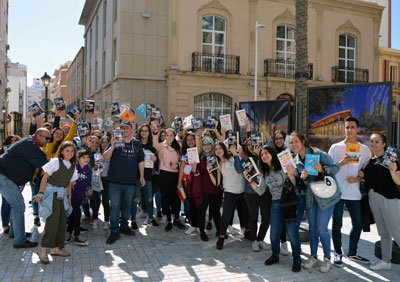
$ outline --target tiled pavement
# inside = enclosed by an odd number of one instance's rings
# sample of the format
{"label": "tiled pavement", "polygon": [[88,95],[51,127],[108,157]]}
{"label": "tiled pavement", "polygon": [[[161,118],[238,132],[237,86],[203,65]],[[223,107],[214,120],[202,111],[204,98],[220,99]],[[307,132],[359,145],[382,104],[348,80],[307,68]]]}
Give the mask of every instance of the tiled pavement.
{"label": "tiled pavement", "polygon": [[[96,230],[91,230],[83,236],[88,239],[89,247],[80,247],[69,244],[65,249],[73,254],[70,258],[50,257],[51,263],[47,265],[40,264],[38,257],[35,253],[36,249],[13,249],[12,242],[7,235],[0,233],[0,281],[160,281],[310,281],[400,281],[400,265],[392,265],[392,270],[373,272],[366,266],[344,259],[345,267],[341,270],[333,266],[329,273],[323,274],[316,269],[309,271],[303,270],[299,273],[292,273],[291,268],[292,261],[290,256],[281,256],[279,264],[273,265],[268,267],[264,265],[265,259],[270,256],[271,251],[251,252],[251,241],[243,240],[240,234],[230,235],[222,252],[215,249],[216,240],[214,235],[215,229],[209,233],[210,241],[205,243],[200,240],[198,235],[185,235],[183,231],[175,228],[170,232],[165,232],[163,225],[159,228],[139,224],[140,229],[133,238],[121,235],[121,239],[111,246],[105,244],[108,233],[101,228]],[[371,233],[363,233],[359,245],[359,254],[374,261],[374,242],[379,239],[374,225]],[[29,232],[33,224],[33,219],[28,201],[30,197],[30,188],[28,185],[23,192],[27,203],[26,221],[26,228]],[[349,215],[345,214],[343,233],[343,242],[346,249],[349,231],[351,227]],[[303,254],[309,254],[309,243],[302,243]],[[38,231],[43,232],[44,223]],[[322,251],[319,247],[319,256],[322,257]],[[238,230],[237,219],[234,226]],[[265,241],[269,242],[269,232]],[[89,223],[83,226],[90,227]],[[143,218],[137,221],[142,222]],[[301,256],[306,259],[305,255]]]}

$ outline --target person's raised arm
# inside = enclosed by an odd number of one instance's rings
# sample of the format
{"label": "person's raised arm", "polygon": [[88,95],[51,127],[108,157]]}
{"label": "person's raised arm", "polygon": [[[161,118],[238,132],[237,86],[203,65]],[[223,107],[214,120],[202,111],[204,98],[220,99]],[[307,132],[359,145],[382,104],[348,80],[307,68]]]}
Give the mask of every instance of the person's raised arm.
{"label": "person's raised arm", "polygon": [[111,159],[114,149],[114,146],[116,142],[117,144],[117,140],[113,138],[112,137],[110,147],[104,152],[103,157],[104,160],[108,160]]}

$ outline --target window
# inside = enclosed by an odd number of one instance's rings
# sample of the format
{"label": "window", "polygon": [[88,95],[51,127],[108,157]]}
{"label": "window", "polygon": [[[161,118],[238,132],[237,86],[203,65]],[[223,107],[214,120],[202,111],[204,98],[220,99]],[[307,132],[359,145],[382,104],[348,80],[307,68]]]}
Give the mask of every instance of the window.
{"label": "window", "polygon": [[113,73],[114,77],[117,76],[118,72],[118,68],[117,61],[116,57],[117,41],[118,40],[114,39],[113,44],[112,54],[112,58],[113,66],[112,64],[113,69]]}
{"label": "window", "polygon": [[106,58],[106,51],[103,52],[102,61],[102,85],[106,84],[105,83],[105,74]]}
{"label": "window", "polygon": [[103,39],[106,35],[106,26],[107,20],[106,22],[107,14],[107,1],[104,1],[103,10]]}
{"label": "window", "polygon": [[94,89],[95,91],[99,88],[97,86],[98,84],[98,63],[96,60],[95,65],[95,70],[94,85]]}
{"label": "window", "polygon": [[99,31],[98,24],[99,23],[98,16],[96,17],[95,28],[95,48],[97,51],[98,47],[98,35]]}
{"label": "window", "polygon": [[118,14],[118,0],[113,0],[113,15],[114,23],[116,22]]}
{"label": "window", "polygon": [[223,18],[215,16],[202,16],[202,46],[201,50],[203,54],[202,59],[202,68],[208,70],[213,71],[220,72],[225,69],[225,58],[224,56],[226,52],[226,22]]}
{"label": "window", "polygon": [[231,114],[232,110],[232,99],[225,95],[216,93],[209,93],[196,96],[194,100],[194,113],[196,117],[200,117],[206,119],[208,115],[213,115],[218,118],[220,115]]}
{"label": "window", "polygon": [[397,80],[397,67],[395,66],[390,66],[390,81],[395,82],[397,82],[398,78]]}
{"label": "window", "polygon": [[276,63],[277,71],[282,74],[286,77],[294,77],[295,71],[296,48],[295,41],[295,28],[291,26],[287,25],[281,25],[277,27],[276,40],[276,58],[277,62]]}
{"label": "window", "polygon": [[356,55],[356,39],[354,36],[347,34],[343,34],[339,36],[339,74],[338,72],[340,82],[344,82],[353,83],[355,80]]}

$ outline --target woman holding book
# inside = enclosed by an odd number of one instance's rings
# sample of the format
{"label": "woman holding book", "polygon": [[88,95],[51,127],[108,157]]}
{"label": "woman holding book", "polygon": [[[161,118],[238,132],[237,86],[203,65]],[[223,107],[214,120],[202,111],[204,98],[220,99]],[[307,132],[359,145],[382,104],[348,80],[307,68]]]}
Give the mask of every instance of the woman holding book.
{"label": "woman holding book", "polygon": [[279,262],[280,246],[280,235],[282,231],[282,227],[285,223],[291,246],[293,259],[292,272],[299,272],[301,269],[301,260],[300,256],[301,250],[301,243],[299,235],[299,229],[296,220],[296,211],[298,202],[288,204],[282,196],[286,194],[286,190],[295,190],[295,167],[290,164],[287,168],[287,173],[284,172],[278,158],[276,150],[272,147],[264,146],[260,153],[260,164],[262,175],[259,185],[249,177],[248,173],[244,171],[244,175],[250,185],[259,195],[263,195],[268,189],[272,199],[271,206],[271,225],[270,238],[271,242],[272,256],[265,261],[265,265],[271,265]]}
{"label": "woman holding book", "polygon": [[107,135],[105,135],[101,137],[100,141],[99,152],[95,154],[95,161],[101,164],[102,167],[101,178],[103,190],[101,192],[101,202],[103,206],[104,214],[104,218],[103,229],[107,231],[110,227],[110,222],[109,224],[110,216],[110,211],[109,188],[109,184],[107,178],[108,171],[110,162],[110,160],[104,160],[104,156],[103,155],[110,141]]}
{"label": "woman holding book", "polygon": [[[316,148],[311,148],[305,136],[301,133],[293,132],[290,136],[290,145],[292,152],[297,155],[294,159],[297,175],[300,176],[302,184],[305,185],[305,203],[307,216],[309,224],[309,231],[311,255],[309,259],[304,264],[304,268],[311,269],[319,263],[317,257],[318,244],[320,240],[321,242],[324,254],[324,259],[319,270],[322,272],[329,272],[331,265],[330,257],[331,247],[330,235],[328,229],[328,224],[332,216],[335,204],[340,200],[341,193],[337,187],[332,197],[323,198],[316,195],[311,188],[311,184],[319,179],[323,179],[324,175],[330,176],[335,180],[335,175],[339,170],[339,168],[328,154]],[[314,157],[306,155],[316,155],[319,160],[312,168],[312,171],[305,168],[306,160]],[[311,175],[311,172],[317,172],[317,176]]]}
{"label": "woman holding book", "polygon": [[400,213],[400,191],[397,185],[400,185],[400,169],[395,161],[386,167],[378,164],[384,163],[384,154],[387,147],[387,137],[382,133],[373,133],[370,138],[370,147],[374,154],[365,168],[364,171],[359,173],[359,177],[364,177],[367,190],[369,190],[368,194],[370,207],[374,217],[381,240],[382,259],[369,267],[373,270],[378,270],[391,269],[392,247],[392,237],[400,246],[400,221],[399,217]]}

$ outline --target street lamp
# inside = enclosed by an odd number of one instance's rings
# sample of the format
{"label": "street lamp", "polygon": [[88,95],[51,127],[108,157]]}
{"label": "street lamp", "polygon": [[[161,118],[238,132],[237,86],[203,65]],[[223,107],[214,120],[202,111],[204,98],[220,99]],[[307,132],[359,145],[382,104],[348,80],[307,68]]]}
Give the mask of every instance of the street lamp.
{"label": "street lamp", "polygon": [[47,115],[48,117],[48,85],[49,87],[51,77],[45,72],[43,76],[41,77],[42,83],[45,88],[45,122],[49,121],[48,120]]}
{"label": "street lamp", "polygon": [[3,119],[4,124],[3,131],[3,142],[4,142],[6,135],[6,114],[7,110],[5,106],[2,107]]}
{"label": "street lamp", "polygon": [[258,34],[258,30],[259,28],[263,28],[266,26],[257,22],[259,21],[256,21],[255,32],[255,66],[254,91],[254,101],[257,101],[257,87],[258,69]]}

